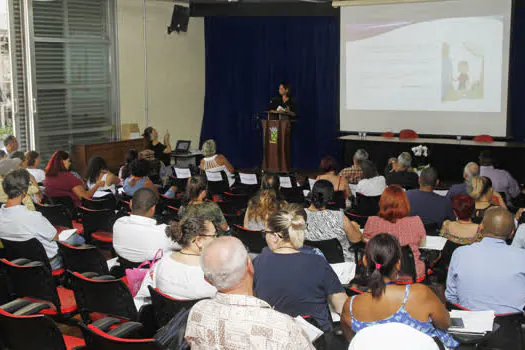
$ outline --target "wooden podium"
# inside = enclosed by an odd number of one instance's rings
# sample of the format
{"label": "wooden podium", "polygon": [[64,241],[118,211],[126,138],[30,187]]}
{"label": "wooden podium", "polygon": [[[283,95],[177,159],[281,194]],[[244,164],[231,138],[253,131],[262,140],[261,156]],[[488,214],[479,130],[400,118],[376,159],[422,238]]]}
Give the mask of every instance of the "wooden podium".
{"label": "wooden podium", "polygon": [[290,150],[292,125],[295,120],[295,114],[274,112],[264,112],[264,118],[262,119],[263,133],[263,147],[264,151],[263,160],[263,168],[265,171],[278,172],[288,172],[290,169]]}

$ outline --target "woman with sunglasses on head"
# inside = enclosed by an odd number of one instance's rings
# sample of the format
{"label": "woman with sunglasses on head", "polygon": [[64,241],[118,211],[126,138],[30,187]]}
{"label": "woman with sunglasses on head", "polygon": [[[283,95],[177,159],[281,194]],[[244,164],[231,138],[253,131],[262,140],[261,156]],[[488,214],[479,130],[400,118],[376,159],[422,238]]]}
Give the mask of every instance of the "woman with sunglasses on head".
{"label": "woman with sunglasses on head", "polygon": [[304,240],[305,222],[304,217],[297,210],[286,207],[269,216],[265,236],[269,249],[265,249],[254,261],[254,289],[257,297],[267,302],[278,311],[285,313],[293,317],[309,315],[315,319],[323,331],[328,331],[332,328],[328,307],[329,302],[336,313],[340,313],[347,296],[337,276],[330,266],[323,257],[313,254],[307,254],[300,251]]}
{"label": "woman with sunglasses on head", "polygon": [[356,333],[363,329],[371,326],[393,322],[405,324],[431,337],[438,337],[447,348],[455,348],[459,345],[446,331],[450,325],[450,319],[449,314],[444,305],[432,291],[423,284],[403,285],[396,285],[397,276],[401,266],[401,248],[398,240],[395,236],[388,234],[378,234],[368,242],[363,262],[370,277],[368,281],[370,292],[355,296],[347,300],[344,306],[341,321],[342,328],[347,340],[350,341]]}
{"label": "woman with sunglasses on head", "polygon": [[143,303],[149,303],[150,294],[147,285],[151,286],[175,299],[188,300],[193,300],[212,297],[216,294],[216,289],[206,281],[200,263],[200,256],[204,248],[217,237],[218,233],[212,222],[200,216],[186,217],[180,222],[172,222],[166,229],[167,236],[182,247],[180,251],[175,251],[164,256],[155,266],[151,274],[145,278],[141,287],[135,298],[135,303],[138,309]]}

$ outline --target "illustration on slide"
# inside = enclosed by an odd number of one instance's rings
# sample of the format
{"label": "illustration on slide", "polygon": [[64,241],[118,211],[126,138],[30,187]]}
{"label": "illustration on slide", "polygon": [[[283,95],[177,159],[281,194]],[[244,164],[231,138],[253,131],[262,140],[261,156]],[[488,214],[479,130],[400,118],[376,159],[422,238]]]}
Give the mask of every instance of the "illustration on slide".
{"label": "illustration on slide", "polygon": [[451,102],[463,99],[484,99],[484,59],[483,50],[465,42],[460,45],[452,45],[446,42],[442,42],[442,102]]}

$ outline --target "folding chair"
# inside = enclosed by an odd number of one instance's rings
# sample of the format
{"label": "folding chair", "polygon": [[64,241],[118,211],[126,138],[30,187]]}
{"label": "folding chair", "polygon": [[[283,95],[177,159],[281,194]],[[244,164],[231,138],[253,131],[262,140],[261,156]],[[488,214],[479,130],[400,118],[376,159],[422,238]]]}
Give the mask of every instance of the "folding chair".
{"label": "folding chair", "polygon": [[168,323],[171,319],[181,311],[189,309],[199,301],[203,299],[193,300],[181,300],[173,298],[161,292],[157,289],[155,289],[148,285],[149,292],[150,292],[153,310],[155,327],[158,329],[162,327]]}
{"label": "folding chair", "polygon": [[10,261],[17,259],[27,259],[30,261],[37,261],[42,262],[45,267],[51,272],[53,276],[60,276],[65,272],[65,268],[61,268],[56,270],[52,270],[49,259],[42,244],[35,238],[31,239],[26,241],[12,241],[4,239],[1,240],[4,246],[6,254],[6,259]]}
{"label": "folding chair", "polygon": [[73,224],[71,215],[68,211],[66,207],[60,204],[52,205],[54,204],[45,204],[35,203],[35,207],[37,211],[41,213],[51,224],[57,228],[73,228]]}
{"label": "folding chair", "polygon": [[20,308],[12,308],[8,305],[4,305],[0,306],[0,347],[8,349],[31,349],[54,350],[62,350],[79,348],[85,345],[83,339],[67,335],[63,335],[60,330],[52,319],[42,314],[34,314],[42,310],[42,304],[33,304],[16,301],[20,304]]}
{"label": "folding chair", "polygon": [[110,245],[113,241],[113,225],[117,218],[117,216],[114,210],[93,210],[82,207],[78,207],[78,212],[81,217],[84,228],[84,236],[88,242],[96,241]]}
{"label": "folding chair", "polygon": [[216,197],[222,198],[223,194],[229,190],[229,182],[226,173],[223,171],[218,172],[210,171],[205,171],[208,182],[208,193],[215,202]]}
{"label": "folding chair", "polygon": [[57,286],[49,269],[41,262],[31,262],[26,259],[18,259],[14,261],[10,261],[1,258],[0,262],[5,271],[8,276],[13,296],[19,298],[26,298],[45,302],[51,308],[42,310],[41,313],[60,319],[67,319],[76,313],[77,307],[73,291],[60,286]]}
{"label": "folding chair", "polygon": [[93,246],[88,246],[76,247],[63,242],[58,242],[58,246],[60,254],[63,258],[64,268],[70,271],[79,273],[92,272],[101,275],[108,275],[109,271],[107,263],[105,258],[97,247]]}
{"label": "folding chair", "polygon": [[95,210],[116,210],[117,206],[117,200],[115,196],[110,193],[106,196],[99,198],[87,199],[89,198],[82,198],[82,206],[88,209]]}
{"label": "folding chair", "polygon": [[247,248],[249,252],[258,254],[261,253],[262,249],[267,246],[267,244],[264,236],[265,232],[263,231],[255,231],[249,230],[239,225],[233,225],[233,236],[237,237]]}
{"label": "folding chair", "polygon": [[333,264],[340,263],[344,262],[344,255],[342,247],[338,239],[334,238],[333,239],[316,241],[305,240],[303,244],[314,248],[318,248],[322,252],[326,259],[329,264]]}
{"label": "folding chair", "polygon": [[86,323],[91,323],[93,313],[103,314],[133,321],[138,320],[138,314],[130,290],[122,280],[118,279],[109,279],[109,276],[102,276],[99,278],[89,278],[79,273],[68,271],[68,276],[71,280],[72,287],[82,319]]}

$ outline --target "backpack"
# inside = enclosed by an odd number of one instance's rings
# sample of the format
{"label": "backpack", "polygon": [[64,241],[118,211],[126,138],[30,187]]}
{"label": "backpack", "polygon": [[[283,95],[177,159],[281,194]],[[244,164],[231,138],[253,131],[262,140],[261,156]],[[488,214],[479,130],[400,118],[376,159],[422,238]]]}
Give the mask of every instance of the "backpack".
{"label": "backpack", "polygon": [[191,310],[191,306],[190,308],[184,308],[177,313],[171,320],[170,322],[157,331],[154,337],[163,349],[172,350],[189,350],[190,348],[185,338],[185,334],[188,317]]}

